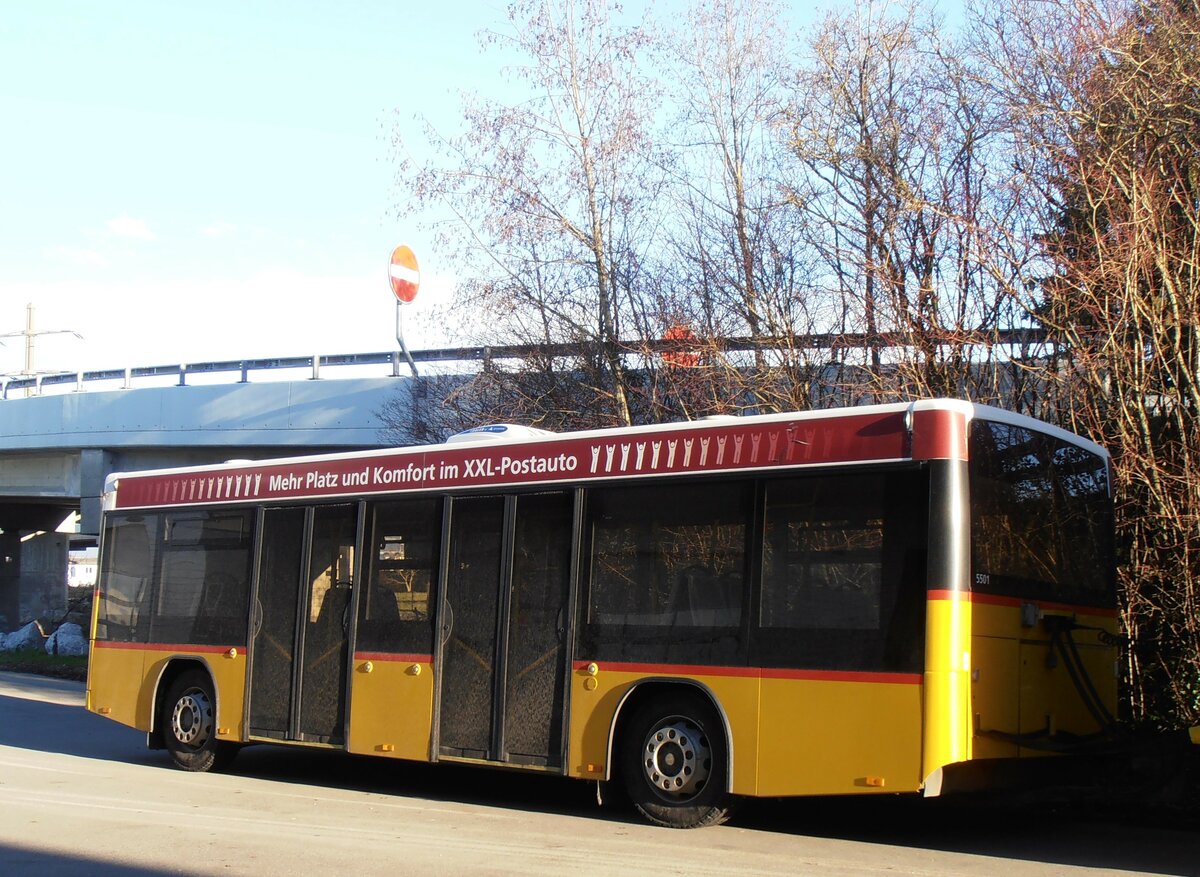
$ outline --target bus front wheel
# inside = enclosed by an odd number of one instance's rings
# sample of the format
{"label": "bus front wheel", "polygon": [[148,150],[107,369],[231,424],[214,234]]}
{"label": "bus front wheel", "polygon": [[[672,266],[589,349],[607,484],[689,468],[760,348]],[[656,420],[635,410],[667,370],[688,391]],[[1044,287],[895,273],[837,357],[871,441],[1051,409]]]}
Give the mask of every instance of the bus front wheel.
{"label": "bus front wheel", "polygon": [[691,828],[719,824],[730,817],[732,798],[725,790],[727,747],[723,727],[715,710],[699,697],[673,694],[661,699],[648,699],[637,707],[626,726],[622,744],[621,767],[625,787],[637,810],[652,822],[672,828]]}
{"label": "bus front wheel", "polygon": [[160,722],[164,743],[176,766],[188,771],[201,772],[219,770],[228,765],[238,749],[234,744],[218,740],[216,736],[215,694],[212,681],[206,673],[198,670],[190,670],[181,674],[172,682],[163,701]]}

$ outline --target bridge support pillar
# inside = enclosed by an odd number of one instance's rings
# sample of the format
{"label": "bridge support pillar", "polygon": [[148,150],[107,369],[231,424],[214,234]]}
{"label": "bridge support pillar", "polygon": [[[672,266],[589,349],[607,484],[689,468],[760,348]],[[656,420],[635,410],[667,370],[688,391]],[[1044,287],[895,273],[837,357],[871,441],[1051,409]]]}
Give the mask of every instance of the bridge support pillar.
{"label": "bridge support pillar", "polygon": [[20,564],[21,543],[19,533],[4,531],[0,531],[0,632],[9,632],[17,626],[19,620]]}
{"label": "bridge support pillar", "polygon": [[99,536],[103,489],[106,476],[112,471],[113,455],[108,451],[97,449],[83,449],[80,453],[79,475],[80,509],[80,534]]}
{"label": "bridge support pillar", "polygon": [[0,534],[0,630],[8,632],[31,620],[58,620],[65,614],[67,601],[68,534],[53,532],[44,532],[22,538],[20,533],[5,531]]}

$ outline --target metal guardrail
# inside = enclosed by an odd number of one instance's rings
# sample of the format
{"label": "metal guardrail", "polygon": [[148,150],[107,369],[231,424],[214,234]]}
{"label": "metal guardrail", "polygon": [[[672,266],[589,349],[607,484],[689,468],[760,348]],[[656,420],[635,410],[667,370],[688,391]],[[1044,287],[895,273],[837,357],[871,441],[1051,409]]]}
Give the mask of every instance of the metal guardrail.
{"label": "metal guardrail", "polygon": [[84,391],[88,382],[120,382],[121,389],[133,389],[135,381],[154,378],[170,377],[177,378],[178,386],[186,386],[189,375],[216,374],[237,374],[239,383],[248,383],[252,372],[277,369],[310,370],[312,379],[319,379],[322,367],[354,366],[387,364],[391,366],[391,376],[400,377],[401,356],[398,352],[386,353],[347,354],[328,356],[315,355],[309,356],[218,361],[188,364],[177,364],[72,372],[51,373],[26,376],[0,377],[0,399],[8,399],[11,391],[32,391],[32,395],[41,395],[44,389],[74,384],[74,391]]}
{"label": "metal guardrail", "polygon": [[[84,391],[86,382],[119,381],[122,389],[132,389],[136,380],[169,377],[176,378],[179,386],[185,386],[190,375],[237,374],[239,383],[248,383],[253,372],[280,369],[307,370],[313,380],[320,379],[322,369],[356,366],[388,365],[391,377],[403,377],[406,361],[400,351],[233,360],[86,371],[8,376],[0,376],[0,400],[8,400],[10,391],[25,391],[25,395],[40,395],[45,388],[74,384],[74,391]],[[913,346],[913,338],[893,333],[879,333],[875,335],[826,333],[786,338],[733,338],[694,342],[665,339],[618,343],[615,347],[619,353],[658,354],[682,350],[736,352],[809,349],[893,349]],[[526,359],[533,356],[558,358],[600,353],[600,344],[567,343],[559,344],[523,344],[429,349],[410,352],[413,360],[420,363],[467,362]],[[1026,347],[1047,342],[1046,333],[1041,329],[1025,328],[983,333],[972,339],[955,339],[957,343],[987,346]]]}

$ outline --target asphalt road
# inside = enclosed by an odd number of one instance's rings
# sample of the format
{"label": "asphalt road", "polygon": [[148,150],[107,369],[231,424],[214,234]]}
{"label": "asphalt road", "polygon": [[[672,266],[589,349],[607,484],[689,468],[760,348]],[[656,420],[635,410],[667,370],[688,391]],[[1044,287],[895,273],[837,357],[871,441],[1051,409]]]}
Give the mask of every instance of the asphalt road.
{"label": "asphalt road", "polygon": [[888,798],[753,802],[729,826],[677,832],[643,824],[619,806],[597,807],[594,786],[560,779],[446,766],[415,765],[277,747],[255,747],[242,752],[228,775],[193,775],[172,769],[164,753],[147,751],[141,734],[83,711],[81,684],[0,672],[0,875],[139,875],[458,874],[585,875],[630,874],[747,875],[751,874],[896,875],[1200,874],[1200,833],[1121,825],[1062,805],[974,803]]}

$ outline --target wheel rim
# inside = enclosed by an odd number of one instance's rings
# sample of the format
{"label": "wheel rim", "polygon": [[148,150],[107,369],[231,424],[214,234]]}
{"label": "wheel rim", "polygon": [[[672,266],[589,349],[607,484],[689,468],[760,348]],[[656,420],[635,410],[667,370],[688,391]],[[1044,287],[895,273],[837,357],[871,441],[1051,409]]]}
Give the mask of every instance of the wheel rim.
{"label": "wheel rim", "polygon": [[711,769],[711,751],[702,728],[687,717],[674,716],[657,723],[647,736],[643,750],[643,767],[645,779],[652,788],[676,802],[689,799],[700,793],[706,785]]}
{"label": "wheel rim", "polygon": [[173,735],[181,743],[196,748],[203,746],[211,737],[213,728],[213,719],[211,703],[206,693],[200,690],[193,690],[187,692],[180,697],[173,710],[171,722]]}

